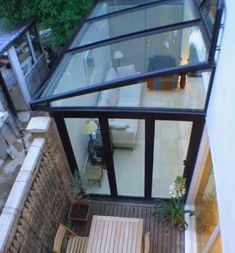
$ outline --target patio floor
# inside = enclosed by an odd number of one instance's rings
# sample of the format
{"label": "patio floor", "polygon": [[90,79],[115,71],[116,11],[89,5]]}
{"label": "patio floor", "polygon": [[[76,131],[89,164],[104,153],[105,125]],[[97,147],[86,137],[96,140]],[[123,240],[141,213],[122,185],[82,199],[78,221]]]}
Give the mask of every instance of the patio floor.
{"label": "patio floor", "polygon": [[144,231],[146,232],[150,231],[151,237],[151,253],[184,253],[184,233],[175,228],[173,229],[168,228],[161,223],[159,223],[157,217],[153,216],[154,206],[153,204],[131,203],[123,202],[91,201],[91,214],[89,220],[87,224],[83,226],[73,225],[73,230],[77,232],[80,236],[89,236],[89,233],[92,220],[92,215],[118,216],[123,217],[129,217],[144,218]]}

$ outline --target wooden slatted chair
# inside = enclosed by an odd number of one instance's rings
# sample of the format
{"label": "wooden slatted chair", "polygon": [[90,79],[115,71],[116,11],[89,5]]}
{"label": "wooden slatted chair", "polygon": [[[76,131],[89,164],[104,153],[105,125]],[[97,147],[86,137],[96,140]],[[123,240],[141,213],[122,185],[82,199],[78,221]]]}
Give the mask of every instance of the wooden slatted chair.
{"label": "wooden slatted chair", "polygon": [[88,237],[81,237],[68,228],[62,224],[60,224],[55,237],[53,249],[53,253],[84,253],[87,251]]}
{"label": "wooden slatted chair", "polygon": [[143,236],[143,253],[151,253],[150,248],[150,232],[146,232]]}

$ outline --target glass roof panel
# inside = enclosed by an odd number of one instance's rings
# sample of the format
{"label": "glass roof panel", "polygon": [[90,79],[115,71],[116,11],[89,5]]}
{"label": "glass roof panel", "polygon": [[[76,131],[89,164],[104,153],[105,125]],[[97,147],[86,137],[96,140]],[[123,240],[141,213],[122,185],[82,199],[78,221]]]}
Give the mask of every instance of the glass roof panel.
{"label": "glass roof panel", "polygon": [[81,107],[120,107],[143,108],[160,108],[183,109],[204,109],[207,93],[209,86],[211,72],[209,69],[204,71],[196,71],[182,74],[168,75],[160,77],[152,78],[138,82],[134,82],[130,85],[101,91],[66,99],[62,99],[51,103],[51,107],[74,107],[72,106]]}
{"label": "glass roof panel", "polygon": [[189,21],[198,18],[194,12],[192,6],[192,2],[187,0],[171,0],[173,1],[162,2],[152,6],[139,10],[126,13],[116,16],[114,16],[97,21],[86,22],[80,34],[75,41],[71,47],[77,47],[82,46],[103,40],[112,38],[123,35],[154,28],[167,25],[179,23],[185,21]]}
{"label": "glass roof panel", "polygon": [[89,18],[92,18],[108,14],[119,11],[127,9],[141,5],[150,3],[157,2],[157,0],[105,0],[98,2],[98,3],[95,8],[91,14]]}
{"label": "glass roof panel", "polygon": [[45,97],[66,92],[71,92],[78,89],[106,82],[116,81],[122,78],[127,78],[139,74],[143,74],[172,67],[183,66],[190,64],[195,64],[207,62],[208,54],[199,25],[185,28],[148,35],[119,42],[71,54],[67,54],[59,67],[50,80],[50,84],[45,90],[41,97]]}

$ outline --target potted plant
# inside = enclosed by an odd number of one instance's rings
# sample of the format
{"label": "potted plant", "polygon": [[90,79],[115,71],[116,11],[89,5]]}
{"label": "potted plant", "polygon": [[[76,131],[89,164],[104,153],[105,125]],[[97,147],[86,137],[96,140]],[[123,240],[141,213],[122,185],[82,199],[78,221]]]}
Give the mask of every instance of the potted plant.
{"label": "potted plant", "polygon": [[88,195],[86,192],[88,185],[85,180],[86,179],[83,179],[79,172],[80,171],[75,171],[69,190],[70,202],[70,207],[68,217],[71,220],[78,223],[80,225],[84,225],[87,221],[89,217],[90,209],[90,203],[86,200],[88,199]]}
{"label": "potted plant", "polygon": [[184,177],[178,176],[175,181],[169,188],[169,192],[172,198],[168,201],[162,201],[157,203],[156,202],[154,215],[156,215],[159,217],[160,221],[165,223],[166,224],[171,227],[177,226],[180,230],[185,230],[188,226],[184,218],[185,213],[189,213],[191,215],[195,214],[194,213],[194,212],[190,210],[185,210],[184,205],[184,200],[186,189],[186,180]]}

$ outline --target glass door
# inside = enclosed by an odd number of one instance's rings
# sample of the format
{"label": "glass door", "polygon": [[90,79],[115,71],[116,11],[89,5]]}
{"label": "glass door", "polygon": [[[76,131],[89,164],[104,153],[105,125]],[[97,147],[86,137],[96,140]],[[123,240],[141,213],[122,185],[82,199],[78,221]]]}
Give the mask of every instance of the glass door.
{"label": "glass door", "polygon": [[86,190],[86,192],[90,194],[107,195],[111,194],[110,190],[108,174],[108,170],[104,156],[102,139],[100,126],[98,118],[78,118],[80,119],[66,118],[65,122],[71,144],[79,172],[83,179]]}
{"label": "glass door", "polygon": [[196,197],[195,204],[196,223],[197,243],[197,247],[198,253],[205,252],[222,253],[222,248],[220,234],[219,219],[216,190],[211,154],[209,153],[203,172],[203,173],[199,187]]}
{"label": "glass door", "polygon": [[177,176],[184,176],[184,162],[187,158],[192,129],[192,122],[182,121],[168,121],[156,120],[155,123],[154,150],[153,168],[152,191],[152,198],[170,198],[169,191],[169,187],[175,180]]}
{"label": "glass door", "polygon": [[[198,127],[190,121],[144,119],[112,118],[105,115],[97,118],[66,118],[65,123],[74,157],[75,163],[84,177],[90,180],[89,194],[110,195],[113,197],[135,197],[148,199],[155,198],[169,198],[169,186],[173,183],[177,176],[188,175],[188,167],[193,170],[193,157],[196,161],[197,149],[192,152],[192,148],[199,146],[200,140],[200,134],[195,135],[195,131]],[[185,167],[186,160],[188,160]]]}
{"label": "glass door", "polygon": [[136,119],[109,119],[109,123],[110,137],[113,149],[113,161],[115,174],[116,178],[117,192],[118,196],[144,197],[145,167],[145,121]]}

